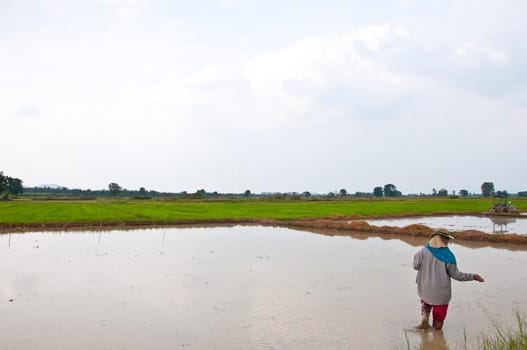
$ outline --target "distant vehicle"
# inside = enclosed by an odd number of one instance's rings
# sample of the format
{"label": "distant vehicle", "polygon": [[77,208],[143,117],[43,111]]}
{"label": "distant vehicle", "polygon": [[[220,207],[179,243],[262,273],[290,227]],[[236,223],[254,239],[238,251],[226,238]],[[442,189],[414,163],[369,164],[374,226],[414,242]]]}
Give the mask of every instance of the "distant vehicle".
{"label": "distant vehicle", "polygon": [[512,205],[510,201],[507,201],[507,198],[498,195],[494,195],[493,197],[492,195],[492,203],[491,212],[496,213],[515,213],[517,212],[517,208],[513,205]]}

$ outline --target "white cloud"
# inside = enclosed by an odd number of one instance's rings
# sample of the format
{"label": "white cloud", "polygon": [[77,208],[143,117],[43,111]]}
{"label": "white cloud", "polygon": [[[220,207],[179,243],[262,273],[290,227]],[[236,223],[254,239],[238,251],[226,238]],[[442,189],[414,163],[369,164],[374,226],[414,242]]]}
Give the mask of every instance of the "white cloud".
{"label": "white cloud", "polygon": [[234,0],[220,0],[220,7],[224,9],[230,9],[234,4]]}
{"label": "white cloud", "polygon": [[37,0],[44,12],[49,15],[64,15],[69,12],[76,11],[76,9],[86,7],[92,7],[100,9],[102,11],[109,11],[113,14],[121,16],[124,15],[138,14],[143,8],[144,4],[144,0],[97,0],[81,2],[76,0]]}
{"label": "white cloud", "polygon": [[378,53],[389,45],[396,45],[404,40],[409,32],[404,28],[385,25],[368,27],[349,33],[341,34],[330,37],[318,37],[304,38],[285,50],[263,54],[256,57],[251,61],[246,70],[246,74],[256,94],[275,94],[277,90],[282,93],[287,92],[287,83],[296,82],[303,83],[308,90],[319,90],[327,86],[330,81],[359,79],[374,80],[373,84],[378,88],[388,87],[387,91],[394,87],[399,89],[404,87],[405,83],[403,78],[391,73],[384,67],[383,62],[375,57],[364,54],[360,44],[364,44],[369,49]]}
{"label": "white cloud", "polygon": [[186,81],[187,84],[194,87],[206,86],[215,82],[218,78],[215,66],[207,66],[201,70],[191,75]]}
{"label": "white cloud", "polygon": [[[246,76],[255,97],[265,99],[267,103],[282,106],[287,115],[305,115],[313,112],[317,105],[330,94],[334,93],[332,99],[337,104],[354,104],[344,96],[340,99],[336,97],[347,91],[360,90],[360,95],[381,98],[395,98],[404,95],[411,86],[417,83],[413,77],[390,70],[383,61],[383,53],[403,44],[410,34],[404,27],[385,25],[374,25],[351,32],[332,36],[304,38],[288,48],[278,51],[265,53],[253,58],[246,68]],[[325,108],[332,108],[326,104]],[[348,106],[353,110],[354,106]]]}
{"label": "white cloud", "polygon": [[377,53],[383,49],[385,49],[391,45],[397,45],[410,37],[410,33],[408,29],[402,26],[395,26],[387,24],[383,24],[381,25],[371,25],[352,32],[345,35],[350,42],[349,45],[356,46],[358,42],[363,44],[370,50]]}
{"label": "white cloud", "polygon": [[507,55],[502,51],[498,49],[494,48],[485,48],[479,47],[472,43],[465,43],[460,47],[456,48],[454,51],[457,56],[456,58],[460,60],[462,63],[472,67],[482,65],[506,65],[508,62]]}

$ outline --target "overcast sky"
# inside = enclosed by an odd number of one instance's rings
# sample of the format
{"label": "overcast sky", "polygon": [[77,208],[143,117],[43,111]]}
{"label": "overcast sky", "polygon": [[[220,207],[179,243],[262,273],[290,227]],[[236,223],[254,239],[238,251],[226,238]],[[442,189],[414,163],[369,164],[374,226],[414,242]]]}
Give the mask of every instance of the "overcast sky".
{"label": "overcast sky", "polygon": [[493,181],[497,190],[527,191],[527,28],[525,0],[420,0],[331,0],[327,1],[241,0],[0,0],[0,172],[23,180],[26,186],[54,183],[71,188],[102,189],[113,181],[125,188],[178,192],[202,190],[224,192],[290,192],[370,191],[390,182],[405,194],[464,189],[479,193],[482,182]]}

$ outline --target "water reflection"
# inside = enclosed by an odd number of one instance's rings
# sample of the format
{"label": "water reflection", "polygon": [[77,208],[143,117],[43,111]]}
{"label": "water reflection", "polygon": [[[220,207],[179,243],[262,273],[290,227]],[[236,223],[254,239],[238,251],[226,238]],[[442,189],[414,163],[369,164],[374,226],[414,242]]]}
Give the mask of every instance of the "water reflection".
{"label": "water reflection", "polygon": [[491,217],[489,218],[492,222],[493,228],[493,233],[503,233],[508,232],[507,229],[507,225],[510,223],[515,223],[516,219],[515,218],[501,217]]}
{"label": "water reflection", "polygon": [[527,235],[527,218],[518,218],[491,216],[493,217],[471,216],[454,216],[449,216],[412,217],[408,218],[377,219],[367,220],[370,225],[381,226],[387,226],[402,227],[414,224],[420,224],[435,228],[443,227],[453,231],[476,230],[488,233],[501,233],[506,232]]}
{"label": "water reflection", "polygon": [[[379,238],[383,240],[396,240],[401,241],[415,247],[420,247],[428,242],[429,238],[427,237],[415,237],[407,235],[401,235],[386,233],[373,233],[357,232],[345,230],[322,228],[297,228],[297,230],[330,236],[341,236],[359,240],[365,240],[375,238]],[[472,241],[468,240],[456,240],[454,244],[472,249],[489,248],[504,249],[512,251],[527,251],[527,245],[521,245],[502,242]]]}
{"label": "water reflection", "polygon": [[415,349],[424,350],[448,350],[449,347],[445,338],[443,331],[431,330],[427,330],[425,331],[414,331],[418,336],[418,341],[420,341],[419,347]]}

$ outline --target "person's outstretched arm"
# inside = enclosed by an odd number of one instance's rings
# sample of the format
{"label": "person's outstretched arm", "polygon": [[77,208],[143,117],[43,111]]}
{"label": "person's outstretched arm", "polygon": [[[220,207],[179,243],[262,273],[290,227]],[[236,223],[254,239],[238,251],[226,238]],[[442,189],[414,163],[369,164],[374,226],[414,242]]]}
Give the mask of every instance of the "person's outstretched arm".
{"label": "person's outstretched arm", "polygon": [[470,281],[475,280],[479,282],[484,282],[484,279],[478,274],[460,272],[456,264],[447,264],[447,270],[449,275],[456,280],[461,281]]}

